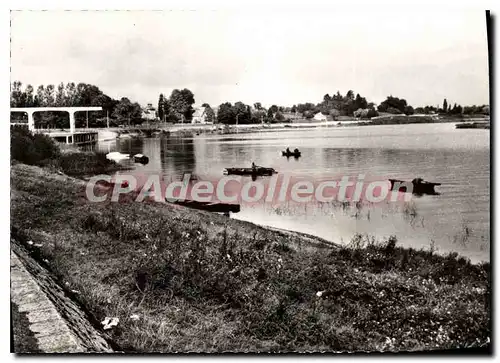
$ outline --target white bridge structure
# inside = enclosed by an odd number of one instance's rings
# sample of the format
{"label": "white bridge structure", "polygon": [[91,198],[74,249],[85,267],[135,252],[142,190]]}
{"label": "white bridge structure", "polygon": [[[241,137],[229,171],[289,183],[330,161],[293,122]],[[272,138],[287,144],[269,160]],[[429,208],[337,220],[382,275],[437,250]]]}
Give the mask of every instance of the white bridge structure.
{"label": "white bridge structure", "polygon": [[[81,143],[94,142],[97,137],[97,132],[89,131],[76,131],[75,122],[75,113],[85,111],[102,111],[102,107],[98,106],[90,106],[88,107],[35,107],[11,108],[10,112],[26,113],[28,116],[28,129],[33,132],[37,131],[34,120],[34,114],[38,112],[67,112],[69,115],[70,127],[69,134],[67,131],[51,132],[44,130],[39,130],[49,135],[58,141],[64,141],[71,144],[76,143]],[[15,125],[20,123],[11,123]]]}

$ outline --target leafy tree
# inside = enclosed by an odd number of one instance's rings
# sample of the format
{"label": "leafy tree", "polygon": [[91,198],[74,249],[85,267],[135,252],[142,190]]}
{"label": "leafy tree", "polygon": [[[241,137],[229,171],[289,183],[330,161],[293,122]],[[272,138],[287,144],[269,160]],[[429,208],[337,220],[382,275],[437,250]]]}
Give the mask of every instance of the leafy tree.
{"label": "leafy tree", "polygon": [[258,111],[262,110],[262,106],[260,102],[256,102],[255,104],[254,102],[254,106],[255,110],[259,110]]}
{"label": "leafy tree", "polygon": [[236,124],[236,119],[238,124],[247,124],[251,122],[251,114],[250,107],[241,102],[236,102],[233,108],[232,112],[235,118],[235,122]]}
{"label": "leafy tree", "polygon": [[164,121],[166,115],[165,108],[165,103],[166,105],[165,99],[163,94],[161,94],[159,95],[158,108],[158,118],[162,121]]}
{"label": "leafy tree", "polygon": [[354,100],[352,108],[355,108],[356,110],[360,108],[363,109],[367,109],[368,107],[368,103],[366,99],[366,98],[360,96],[359,93],[356,96],[355,100]]}
{"label": "leafy tree", "polygon": [[354,116],[358,118],[365,119],[370,119],[370,118],[378,116],[378,112],[375,109],[371,108],[367,108],[363,109],[359,109],[354,112]]}
{"label": "leafy tree", "polygon": [[343,99],[343,97],[340,93],[340,91],[336,91],[338,92],[334,95],[333,94],[332,100],[335,101],[342,101]]}
{"label": "leafy tree", "polygon": [[134,120],[140,118],[142,111],[140,105],[137,103],[133,103],[127,98],[123,97],[116,106],[113,113],[113,117],[117,119],[119,123],[123,124],[126,123],[130,124]]}
{"label": "leafy tree", "polygon": [[265,110],[263,109],[259,110],[258,110],[252,113],[251,119],[251,123],[257,124],[255,123],[262,123],[266,118],[267,120],[267,114]]}
{"label": "leafy tree", "polygon": [[399,109],[394,107],[388,107],[386,111],[387,112],[391,114],[400,114],[404,113]]}
{"label": "leafy tree", "polygon": [[279,110],[278,106],[274,105],[272,105],[269,110],[271,111],[273,115],[279,111]]}
{"label": "leafy tree", "polygon": [[22,82],[18,81],[14,81],[11,86],[11,97],[10,101],[11,107],[23,107],[21,99],[22,91],[21,92]]}
{"label": "leafy tree", "polygon": [[33,107],[34,105],[34,95],[33,97],[34,90],[32,85],[30,84],[28,84],[25,90],[26,98],[26,102],[25,106],[28,107]]}
{"label": "leafy tree", "polygon": [[225,124],[234,124],[235,122],[235,116],[233,113],[233,108],[231,102],[227,102],[220,105],[219,108],[217,116],[218,123]]}
{"label": "leafy tree", "polygon": [[314,117],[315,113],[312,111],[310,110],[308,110],[304,112],[304,116],[306,119],[310,119]]}
{"label": "leafy tree", "polygon": [[363,111],[363,109],[359,108],[358,110],[354,111],[353,116],[357,118],[361,118]]}
{"label": "leafy tree", "polygon": [[44,96],[45,102],[47,106],[54,106],[55,101],[54,92],[54,85],[50,84],[45,88],[44,92]]}
{"label": "leafy tree", "polygon": [[182,120],[191,121],[194,110],[192,106],[195,102],[194,95],[191,91],[186,88],[182,90],[174,89],[169,99],[170,113],[175,119]]}
{"label": "leafy tree", "polygon": [[307,111],[313,110],[315,109],[315,105],[311,103],[308,102],[304,104],[298,104],[297,107],[297,111],[302,114],[303,114]]}
{"label": "leafy tree", "polygon": [[443,102],[443,109],[442,107],[443,112],[447,112],[448,110],[448,104],[446,98],[445,98]]}
{"label": "leafy tree", "polygon": [[353,101],[354,99],[354,91],[350,90],[349,90],[346,95],[345,98],[346,101]]}
{"label": "leafy tree", "polygon": [[451,114],[461,114],[463,110],[462,111],[462,106],[458,105],[455,103],[453,107],[450,111]]}
{"label": "leafy tree", "polygon": [[66,84],[66,90],[65,92],[66,100],[65,102],[67,106],[75,106],[76,104],[77,99],[76,90],[76,86],[74,82],[70,82]]}
{"label": "leafy tree", "polygon": [[407,115],[412,115],[414,114],[414,110],[412,106],[409,105],[405,107],[404,112]]}
{"label": "leafy tree", "polygon": [[61,82],[58,86],[55,100],[55,105],[59,107],[65,106],[66,102],[65,95],[65,88],[64,83]]}
{"label": "leafy tree", "polygon": [[285,119],[284,114],[283,116],[282,112],[278,111],[275,115],[275,117],[276,121],[281,122],[283,122]]}
{"label": "leafy tree", "polygon": [[379,116],[379,113],[374,108],[370,108],[368,111],[367,116],[366,114],[367,118],[369,118],[375,117]]}
{"label": "leafy tree", "polygon": [[399,114],[404,113],[405,109],[408,105],[405,99],[400,99],[396,97],[390,96],[388,96],[386,100],[381,103],[378,107],[378,111],[381,112],[386,112],[395,114]]}
{"label": "leafy tree", "polygon": [[292,114],[293,113],[297,112],[297,106],[295,105],[293,105],[291,109]]}
{"label": "leafy tree", "polygon": [[331,110],[330,108],[329,114],[332,118],[333,120],[337,120],[338,116],[340,116],[340,111],[334,108],[332,108]]}
{"label": "leafy tree", "polygon": [[216,119],[215,117],[215,113],[213,109],[207,104],[205,103],[206,106],[204,106],[205,108],[206,118],[206,122],[213,123],[215,123]]}

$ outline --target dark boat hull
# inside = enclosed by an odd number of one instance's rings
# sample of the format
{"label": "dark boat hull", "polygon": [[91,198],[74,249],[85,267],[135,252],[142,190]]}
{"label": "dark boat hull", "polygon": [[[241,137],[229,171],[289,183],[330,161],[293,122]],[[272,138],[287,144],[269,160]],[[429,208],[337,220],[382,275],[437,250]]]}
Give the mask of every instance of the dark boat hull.
{"label": "dark boat hull", "polygon": [[490,129],[490,123],[488,122],[472,122],[474,123],[464,122],[466,123],[456,124],[456,129]]}
{"label": "dark boat hull", "polygon": [[134,162],[144,164],[148,164],[149,160],[149,158],[147,156],[137,157],[134,156]]}
{"label": "dark boat hull", "polygon": [[282,151],[282,156],[291,157],[299,157],[301,156],[301,152],[293,153],[292,152],[288,153],[286,151]]}
{"label": "dark boat hull", "polygon": [[190,208],[207,211],[221,213],[230,213],[228,212],[236,213],[240,212],[240,204],[232,204],[212,202],[202,202],[191,200],[186,200],[182,201],[178,200],[171,203],[183,206]]}
{"label": "dark boat hull", "polygon": [[395,191],[406,192],[412,192],[412,194],[422,195],[424,194],[435,195],[440,194],[435,191],[435,186],[441,185],[440,183],[436,183],[426,182],[415,183],[411,181],[405,181],[394,179],[388,179],[391,183],[391,190]]}
{"label": "dark boat hull", "polygon": [[272,175],[277,172],[272,168],[264,168],[260,167],[255,169],[251,168],[226,168],[224,172],[225,174],[232,175],[251,175],[258,176],[256,175],[263,176]]}

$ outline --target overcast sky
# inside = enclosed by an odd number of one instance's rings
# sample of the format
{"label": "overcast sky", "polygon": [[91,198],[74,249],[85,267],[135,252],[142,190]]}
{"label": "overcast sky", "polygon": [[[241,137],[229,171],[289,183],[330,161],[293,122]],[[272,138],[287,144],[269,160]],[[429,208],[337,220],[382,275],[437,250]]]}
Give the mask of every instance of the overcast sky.
{"label": "overcast sky", "polygon": [[484,12],[431,12],[427,10],[420,12],[333,12],[309,10],[268,11],[260,8],[238,12],[218,11],[173,11],[153,12],[121,11],[81,12],[31,11],[11,12],[11,79],[34,85],[66,83],[70,81],[94,84],[113,98],[127,97],[142,104],[157,103],[159,92],[169,95],[174,88],[188,88],[194,93],[197,106],[205,102],[215,106],[226,101],[286,105],[302,102],[320,102],[326,93],[332,94],[339,90],[343,94],[351,89],[377,104],[390,95],[405,98],[412,106],[441,104],[446,96],[448,103],[473,104],[489,103],[487,38]]}

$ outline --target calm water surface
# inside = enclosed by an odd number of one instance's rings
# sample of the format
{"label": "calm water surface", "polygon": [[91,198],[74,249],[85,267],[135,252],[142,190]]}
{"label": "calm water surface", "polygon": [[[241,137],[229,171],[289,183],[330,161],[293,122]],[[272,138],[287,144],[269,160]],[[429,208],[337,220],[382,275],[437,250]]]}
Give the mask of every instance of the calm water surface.
{"label": "calm water surface", "polygon": [[[125,139],[98,143],[97,148],[103,151],[118,151],[131,154],[142,153],[150,158],[148,165],[132,164],[137,173],[162,175],[178,179],[185,173],[194,173],[201,179],[216,179],[221,177],[224,167],[249,167],[252,161],[259,165],[273,167],[282,174],[311,179],[332,176],[346,175],[356,177],[360,174],[367,175],[366,179],[378,179],[397,178],[407,180],[420,176],[427,180],[443,183],[436,189],[441,195],[414,197],[407,205],[391,203],[354,205],[308,203],[299,205],[284,204],[273,206],[268,204],[242,205],[242,211],[231,217],[260,224],[310,233],[338,243],[348,243],[355,233],[367,234],[381,239],[395,234],[402,245],[428,249],[432,245],[441,253],[456,251],[476,261],[489,261],[490,231],[490,130],[465,129],[456,131],[454,124],[439,124],[342,127],[226,135],[202,135],[184,138],[173,136],[153,138]],[[303,157],[297,160],[281,157],[281,151],[287,147],[300,148]],[[267,178],[259,178],[264,184]]]}

